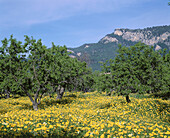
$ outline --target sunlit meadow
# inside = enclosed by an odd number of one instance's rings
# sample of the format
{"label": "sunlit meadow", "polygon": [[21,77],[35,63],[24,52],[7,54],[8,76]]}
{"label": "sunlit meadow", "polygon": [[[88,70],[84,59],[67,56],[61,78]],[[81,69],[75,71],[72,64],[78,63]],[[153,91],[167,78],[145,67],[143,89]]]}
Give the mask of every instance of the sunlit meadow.
{"label": "sunlit meadow", "polygon": [[124,137],[162,137],[166,138],[170,137],[170,100],[165,100],[149,98],[136,98],[135,96],[131,96],[131,103],[126,103],[125,97],[120,96],[116,96],[110,97],[94,92],[92,93],[65,93],[65,95],[61,101],[56,101],[54,96],[53,98],[49,98],[49,96],[45,96],[42,100],[41,104],[38,111],[32,110],[32,105],[29,98],[25,97],[5,99],[0,99],[0,137],[67,137],[89,137],[110,138],[117,137],[115,138]]}

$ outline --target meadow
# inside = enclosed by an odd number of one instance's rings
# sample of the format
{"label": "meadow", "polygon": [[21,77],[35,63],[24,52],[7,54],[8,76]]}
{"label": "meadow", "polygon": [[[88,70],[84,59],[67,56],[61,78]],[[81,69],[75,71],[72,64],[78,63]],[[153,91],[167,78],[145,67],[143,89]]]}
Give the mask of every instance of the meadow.
{"label": "meadow", "polygon": [[23,97],[4,99],[0,99],[0,136],[5,137],[72,137],[79,138],[83,137],[110,138],[115,138],[132,137],[136,138],[147,137],[161,137],[166,138],[170,137],[170,100],[166,100],[151,98],[142,98],[132,95],[130,97],[132,103],[126,103],[125,97],[121,96],[107,96],[103,93],[101,94],[96,92],[86,93],[72,93],[66,92],[62,100],[56,101],[55,94],[51,99],[48,95],[43,98],[38,111],[34,111],[32,108],[32,104],[28,97]]}

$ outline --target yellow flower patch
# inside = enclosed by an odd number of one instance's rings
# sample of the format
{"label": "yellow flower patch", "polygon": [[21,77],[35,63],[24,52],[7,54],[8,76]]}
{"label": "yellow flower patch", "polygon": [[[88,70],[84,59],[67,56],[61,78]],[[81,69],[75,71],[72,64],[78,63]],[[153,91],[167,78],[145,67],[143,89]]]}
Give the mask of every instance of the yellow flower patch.
{"label": "yellow flower patch", "polygon": [[69,93],[66,93],[67,97],[63,97],[63,98],[60,102],[56,102],[54,98],[44,97],[38,111],[34,111],[32,108],[32,104],[28,97],[23,97],[16,99],[0,99],[0,135],[4,136],[30,136],[28,137],[39,136],[47,137],[51,136],[82,137],[100,137],[102,138],[117,137],[168,137],[170,134],[170,113],[168,108],[170,107],[170,101],[163,100],[159,99],[152,99],[150,98],[138,99],[131,97],[131,103],[127,104],[125,98],[126,97],[118,96],[110,97],[101,95],[94,92],[95,93],[86,93],[82,96],[80,96],[80,93],[74,94],[78,97],[69,97]]}

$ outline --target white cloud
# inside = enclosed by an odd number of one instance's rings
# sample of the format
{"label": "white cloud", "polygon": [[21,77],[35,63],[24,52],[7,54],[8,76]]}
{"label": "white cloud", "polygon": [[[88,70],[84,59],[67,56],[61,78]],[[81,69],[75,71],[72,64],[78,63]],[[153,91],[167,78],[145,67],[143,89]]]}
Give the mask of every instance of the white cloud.
{"label": "white cloud", "polygon": [[129,0],[131,1],[125,0],[0,0],[0,18],[1,18],[0,22],[0,26],[21,26],[30,25],[47,22],[57,20],[80,14],[90,14],[104,12],[121,10],[122,8],[127,7],[134,4],[146,1],[150,1],[148,0]]}

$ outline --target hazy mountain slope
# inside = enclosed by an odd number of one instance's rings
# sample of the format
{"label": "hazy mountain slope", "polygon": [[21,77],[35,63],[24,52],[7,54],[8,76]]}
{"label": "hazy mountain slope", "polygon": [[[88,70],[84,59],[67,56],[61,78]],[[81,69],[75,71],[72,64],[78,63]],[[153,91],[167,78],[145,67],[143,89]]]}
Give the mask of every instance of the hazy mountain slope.
{"label": "hazy mountain slope", "polygon": [[100,70],[100,64],[97,62],[101,61],[105,62],[107,60],[115,57],[118,46],[120,44],[124,46],[131,46],[135,44],[140,41],[145,44],[154,46],[155,50],[163,49],[165,48],[169,50],[170,50],[170,25],[168,26],[163,26],[153,27],[142,29],[115,29],[115,31],[113,33],[109,34],[104,37],[97,43],[85,44],[79,47],[75,48],[70,48],[68,49],[72,51],[71,57],[76,57],[81,59],[85,59],[89,61],[89,66],[92,67],[93,70]]}

